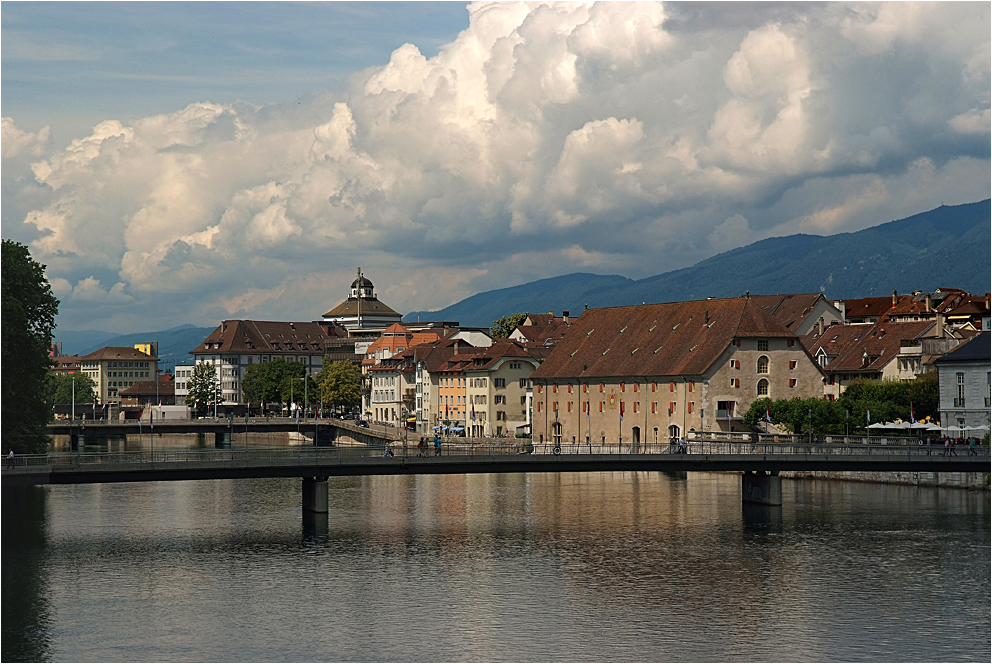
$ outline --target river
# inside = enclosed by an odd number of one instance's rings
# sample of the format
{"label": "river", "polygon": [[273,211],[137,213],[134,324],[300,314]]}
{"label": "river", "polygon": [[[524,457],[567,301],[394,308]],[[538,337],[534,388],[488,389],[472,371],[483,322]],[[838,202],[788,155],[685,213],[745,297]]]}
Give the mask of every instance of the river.
{"label": "river", "polygon": [[274,479],[61,486],[3,490],[2,660],[6,661],[753,661],[990,661],[990,493],[977,491],[808,480],[784,480],[782,508],[743,508],[737,475],[691,473],[684,479],[659,473],[614,473],[330,478],[330,512],[326,518],[302,517],[299,479]]}

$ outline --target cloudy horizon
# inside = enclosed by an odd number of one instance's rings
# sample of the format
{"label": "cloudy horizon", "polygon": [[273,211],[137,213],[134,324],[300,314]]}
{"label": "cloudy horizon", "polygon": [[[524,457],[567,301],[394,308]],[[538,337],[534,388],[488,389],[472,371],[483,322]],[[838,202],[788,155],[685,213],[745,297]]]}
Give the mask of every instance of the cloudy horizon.
{"label": "cloudy horizon", "polygon": [[[480,292],[574,272],[617,274],[638,279],[694,264],[707,257],[772,236],[852,232],[938,207],[979,201],[990,196],[990,16],[988,3],[724,3],[478,3],[467,5],[291,5],[282,13],[265,3],[210,5],[189,26],[181,19],[194,5],[119,4],[135,26],[164,21],[175,38],[118,40],[110,48],[82,28],[42,29],[45,13],[23,4],[3,7],[3,237],[27,243],[61,299],[60,329],[138,331],[236,318],[313,320],[342,300],[358,266],[373,280],[381,300],[398,311],[436,310]],[[125,87],[76,91],[64,80],[45,86],[49,73],[84,80],[91,70]],[[188,52],[214,30],[229,46]],[[155,92],[134,89],[133,80],[151,81]],[[118,94],[122,113],[106,113]]]}

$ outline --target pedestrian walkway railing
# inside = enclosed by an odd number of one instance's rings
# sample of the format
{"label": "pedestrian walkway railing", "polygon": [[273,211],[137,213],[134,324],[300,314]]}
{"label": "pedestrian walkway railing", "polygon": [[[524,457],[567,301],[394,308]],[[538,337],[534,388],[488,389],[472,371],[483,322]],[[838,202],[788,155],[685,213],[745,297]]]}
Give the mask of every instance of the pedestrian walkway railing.
{"label": "pedestrian walkway railing", "polygon": [[[638,443],[630,442],[573,444],[535,443],[510,442],[482,444],[442,443],[439,455],[433,445],[419,449],[416,444],[391,444],[390,449],[394,458],[423,459],[458,456],[506,456],[526,454],[545,455],[747,455],[771,458],[786,456],[849,457],[878,456],[920,457],[948,455],[990,457],[990,446],[980,445],[974,447],[960,446],[947,451],[943,446],[911,444],[879,444],[808,442],[777,443],[733,441],[692,441],[680,445],[676,443]],[[357,445],[324,447],[302,446],[267,448],[178,449],[95,452],[60,452],[41,455],[20,455],[5,459],[4,468],[79,467],[95,464],[185,464],[235,462],[253,466],[271,464],[327,463],[336,460],[364,458],[384,458],[385,449],[383,445],[371,446]]]}

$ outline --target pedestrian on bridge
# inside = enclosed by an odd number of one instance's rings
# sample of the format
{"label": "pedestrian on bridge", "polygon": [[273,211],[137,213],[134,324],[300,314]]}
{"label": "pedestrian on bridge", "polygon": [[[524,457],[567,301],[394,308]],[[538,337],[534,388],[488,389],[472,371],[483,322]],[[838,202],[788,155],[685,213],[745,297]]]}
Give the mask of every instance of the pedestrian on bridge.
{"label": "pedestrian on bridge", "polygon": [[441,440],[440,435],[436,434],[434,438],[435,456],[441,456]]}
{"label": "pedestrian on bridge", "polygon": [[14,452],[12,448],[11,448],[8,455],[7,456],[7,464],[8,468],[13,468],[14,466]]}

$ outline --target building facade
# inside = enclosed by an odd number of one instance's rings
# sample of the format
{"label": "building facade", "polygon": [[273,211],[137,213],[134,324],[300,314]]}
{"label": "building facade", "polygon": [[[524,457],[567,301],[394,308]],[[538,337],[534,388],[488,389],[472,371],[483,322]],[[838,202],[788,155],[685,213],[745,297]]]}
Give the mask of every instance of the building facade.
{"label": "building facade", "polygon": [[949,353],[934,361],[938,371],[939,391],[939,408],[941,425],[952,435],[975,436],[980,437],[989,431],[992,400],[992,333],[987,331],[979,334]]}
{"label": "building facade", "polygon": [[823,394],[823,375],[798,338],[748,297],[586,310],[533,375],[533,437],[536,442],[589,443],[651,443],[667,441],[694,431],[747,431],[741,419],[754,399],[820,398]]}
{"label": "building facade", "polygon": [[[191,351],[196,364],[211,364],[215,369],[224,404],[244,404],[242,381],[247,370],[252,365],[282,359],[286,361],[303,363],[309,374],[314,375],[321,371],[326,333],[320,324],[309,322],[289,322],[242,320],[225,320],[199,346]],[[186,367],[176,367],[176,380],[187,385],[176,393],[184,398],[188,392],[188,378],[180,375],[180,369],[185,371]]]}
{"label": "building facade", "polygon": [[120,404],[122,400],[120,394],[123,389],[133,386],[136,382],[144,380],[154,380],[158,371],[158,358],[154,357],[134,348],[122,347],[106,347],[79,358],[80,370],[94,381],[98,402],[102,404],[116,403]]}

